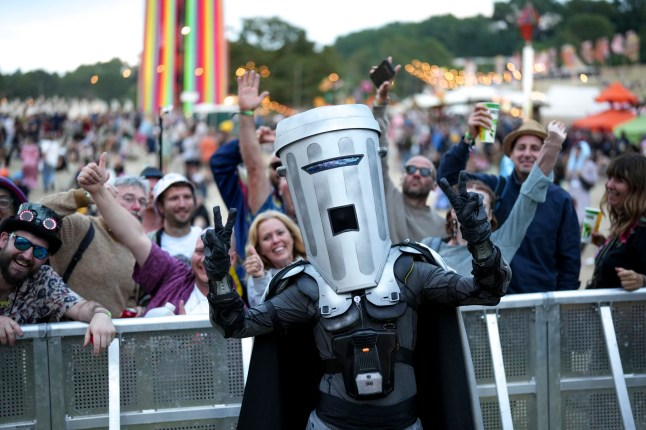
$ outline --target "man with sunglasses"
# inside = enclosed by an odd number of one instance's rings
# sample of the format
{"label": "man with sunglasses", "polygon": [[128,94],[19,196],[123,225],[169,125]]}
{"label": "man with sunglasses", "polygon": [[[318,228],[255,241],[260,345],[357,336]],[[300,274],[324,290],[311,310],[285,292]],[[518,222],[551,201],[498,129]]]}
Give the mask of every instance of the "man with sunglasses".
{"label": "man with sunglasses", "polygon": [[[38,201],[51,208],[62,216],[60,238],[63,244],[61,251],[50,259],[50,264],[54,270],[62,276],[69,287],[86,298],[100,302],[118,318],[126,308],[136,308],[139,315],[143,313],[143,308],[139,307],[139,287],[132,279],[132,269],[136,261],[130,252],[110,231],[101,214],[97,216],[87,214],[89,207],[94,203],[86,191],[78,188],[45,196]],[[142,222],[142,212],[147,207],[149,194],[148,182],[139,176],[125,175],[117,178],[108,186],[118,204],[127,210],[138,222]]]}
{"label": "man with sunglasses", "polygon": [[[398,243],[408,239],[415,241],[419,241],[428,236],[442,236],[444,232],[445,220],[427,203],[430,193],[437,188],[436,175],[436,169],[430,159],[421,155],[416,155],[407,160],[405,164],[401,182],[401,192],[390,177],[387,156],[381,159],[387,214],[391,239],[393,243]],[[391,82],[386,80],[377,90],[376,98],[372,109],[374,117],[378,121],[381,131],[379,142],[380,148],[389,148],[388,134],[389,121],[386,115],[386,109],[389,99],[388,95]],[[399,72],[400,64],[394,67],[395,73]]]}
{"label": "man with sunglasses", "polygon": [[49,266],[44,263],[61,248],[59,233],[61,219],[56,213],[47,207],[36,203],[23,203],[18,209],[17,214],[4,220],[0,225],[0,344],[14,345],[16,338],[23,335],[20,325],[54,321],[58,321],[63,318],[90,323],[84,337],[84,347],[93,342],[93,351],[96,356],[108,347],[116,335],[110,312],[97,302],[86,300],[66,286],[61,277]]}

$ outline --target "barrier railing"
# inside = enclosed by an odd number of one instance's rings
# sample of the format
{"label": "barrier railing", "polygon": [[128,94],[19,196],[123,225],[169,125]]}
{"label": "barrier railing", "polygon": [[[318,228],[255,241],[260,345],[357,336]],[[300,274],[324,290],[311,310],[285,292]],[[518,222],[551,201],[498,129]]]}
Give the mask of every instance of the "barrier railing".
{"label": "barrier railing", "polygon": [[[224,339],[211,327],[207,316],[124,319],[114,320],[119,336],[107,353],[95,358],[82,344],[86,325],[81,323],[58,323],[23,326],[24,334],[13,347],[0,346],[0,429],[201,429],[235,429],[244,387],[245,372],[249,349],[247,340]],[[465,351],[473,368],[473,404],[478,410],[476,427],[488,429],[646,429],[646,289],[631,293],[618,290],[577,291],[507,296],[495,308],[472,306],[460,309]]]}
{"label": "barrier railing", "polygon": [[461,309],[477,386],[477,393],[481,410],[479,427],[489,429],[569,429],[573,430],[608,429],[646,429],[646,289],[630,292],[610,289],[515,295],[505,297],[496,308],[470,306]]}

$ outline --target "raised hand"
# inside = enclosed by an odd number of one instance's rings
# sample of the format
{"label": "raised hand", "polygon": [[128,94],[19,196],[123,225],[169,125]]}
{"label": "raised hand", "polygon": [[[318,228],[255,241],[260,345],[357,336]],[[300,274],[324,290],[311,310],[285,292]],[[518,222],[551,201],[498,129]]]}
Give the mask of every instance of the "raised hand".
{"label": "raised hand", "polygon": [[273,144],[276,138],[276,131],[267,126],[261,126],[256,129],[256,135],[260,144],[268,143]]}
{"label": "raised hand", "polygon": [[[389,90],[392,84],[392,80],[390,81],[385,81],[377,90],[376,96],[378,103],[384,105],[388,103]],[[394,79],[401,68],[400,64],[393,66],[395,73],[392,79]],[[373,65],[370,70],[371,73],[379,66]],[[392,64],[392,57],[388,55],[387,60]]]}
{"label": "raised hand", "polygon": [[264,269],[264,265],[261,258],[258,254],[256,250],[253,246],[249,245],[246,249],[247,256],[244,263],[245,271],[254,277],[262,277],[265,273]]}
{"label": "raised hand", "polygon": [[237,78],[238,86],[238,103],[240,111],[254,110],[259,106],[263,99],[269,95],[269,91],[264,91],[259,94],[260,79],[260,75],[252,70],[244,72],[244,75]]}
{"label": "raised hand", "polygon": [[462,237],[472,244],[479,244],[489,239],[491,232],[491,226],[484,207],[482,194],[466,191],[467,171],[461,171],[459,177],[457,194],[453,191],[446,178],[442,178],[439,183],[441,188],[447,197],[456,213],[460,226]]}
{"label": "raised hand", "polygon": [[474,139],[479,133],[481,128],[487,129],[491,129],[493,124],[493,120],[492,116],[487,107],[481,104],[477,104],[468,119],[468,125],[467,130],[471,138]]}
{"label": "raised hand", "polygon": [[554,120],[549,123],[547,128],[548,134],[546,141],[554,144],[561,145],[564,141],[566,137],[567,133],[566,131],[566,127],[563,123],[559,121]]}
{"label": "raised hand", "polygon": [[100,156],[98,164],[92,162],[83,167],[77,178],[78,183],[82,188],[91,193],[95,192],[101,189],[110,177],[109,173],[106,168],[107,158],[107,153],[103,152]]}
{"label": "raised hand", "polygon": [[209,279],[213,281],[218,281],[224,278],[228,272],[230,267],[230,259],[228,254],[231,242],[231,237],[236,217],[237,211],[234,207],[229,210],[226,226],[222,224],[222,219],[219,206],[215,206],[213,210],[214,228],[209,228],[202,234],[202,238],[204,245],[204,266]]}

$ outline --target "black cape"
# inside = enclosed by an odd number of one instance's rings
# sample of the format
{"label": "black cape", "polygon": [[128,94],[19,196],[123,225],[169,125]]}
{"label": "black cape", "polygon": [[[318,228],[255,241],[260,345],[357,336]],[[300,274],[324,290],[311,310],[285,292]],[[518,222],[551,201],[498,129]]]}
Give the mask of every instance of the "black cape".
{"label": "black cape", "polygon": [[[318,385],[324,372],[323,365],[314,342],[313,325],[291,327],[287,333],[274,333],[255,337],[237,430],[304,430],[310,413],[317,406],[319,393]],[[455,308],[425,303],[419,311],[417,345],[413,355],[417,384],[418,414],[425,430],[433,429],[454,430],[474,428],[468,377]],[[294,265],[275,275],[270,284],[267,298],[271,297],[284,288],[289,288],[290,278],[281,281],[281,275]],[[309,264],[304,261],[294,264]]]}

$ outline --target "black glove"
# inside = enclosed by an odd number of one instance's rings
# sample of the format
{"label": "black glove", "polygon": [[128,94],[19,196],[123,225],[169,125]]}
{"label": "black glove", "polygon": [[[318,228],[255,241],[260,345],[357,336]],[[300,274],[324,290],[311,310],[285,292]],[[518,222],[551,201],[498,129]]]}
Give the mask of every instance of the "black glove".
{"label": "black glove", "polygon": [[219,206],[215,206],[213,210],[214,228],[207,229],[201,236],[204,244],[204,263],[205,270],[210,280],[214,281],[223,279],[228,272],[230,267],[229,249],[231,242],[231,237],[237,213],[237,209],[233,208],[229,210],[228,217],[226,225],[222,226],[222,220]]}
{"label": "black glove", "polygon": [[486,213],[483,203],[483,196],[478,193],[466,191],[467,171],[461,171],[459,176],[458,185],[458,194],[456,194],[450,186],[446,178],[442,178],[439,183],[440,187],[449,200],[455,212],[459,222],[462,236],[466,240],[471,244],[479,244],[489,239],[491,232],[491,226]]}

